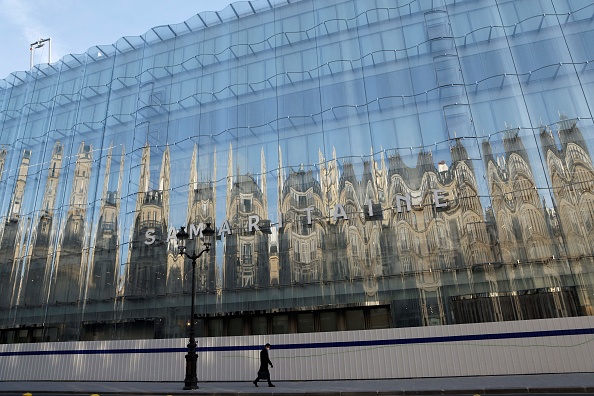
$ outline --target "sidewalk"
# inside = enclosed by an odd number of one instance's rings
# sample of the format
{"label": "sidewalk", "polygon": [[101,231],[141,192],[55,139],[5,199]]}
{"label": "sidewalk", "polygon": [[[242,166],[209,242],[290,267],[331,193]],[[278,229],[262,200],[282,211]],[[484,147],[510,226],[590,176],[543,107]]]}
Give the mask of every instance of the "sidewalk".
{"label": "sidewalk", "polygon": [[120,394],[125,395],[183,395],[194,394],[217,395],[248,395],[265,394],[286,396],[301,394],[333,396],[406,395],[461,393],[466,394],[539,393],[594,393],[594,373],[500,376],[433,378],[419,379],[316,381],[275,382],[276,387],[270,388],[264,383],[257,388],[250,382],[213,382],[199,383],[199,390],[183,391],[183,382],[52,382],[44,381],[22,382],[0,382],[0,394],[30,392],[33,396],[37,393],[42,393],[89,395],[93,394],[106,395]]}

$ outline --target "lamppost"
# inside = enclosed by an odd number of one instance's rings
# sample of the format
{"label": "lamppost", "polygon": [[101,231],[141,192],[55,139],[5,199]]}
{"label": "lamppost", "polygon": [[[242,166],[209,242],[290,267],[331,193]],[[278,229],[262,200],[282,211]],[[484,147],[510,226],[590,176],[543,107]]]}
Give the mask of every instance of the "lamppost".
{"label": "lamppost", "polygon": [[183,255],[192,260],[192,276],[191,299],[191,310],[189,335],[188,352],[185,356],[186,362],[186,373],[184,383],[185,383],[184,390],[198,389],[197,380],[197,361],[195,333],[195,284],[196,260],[201,257],[204,252],[209,252],[211,244],[209,239],[214,235],[215,231],[210,227],[210,223],[206,223],[206,228],[202,230],[202,235],[205,240],[203,249],[197,254],[194,246],[194,251],[191,255],[186,252],[186,242],[190,235],[185,231],[185,227],[181,227],[177,234],[179,254]]}
{"label": "lamppost", "polygon": [[40,48],[44,46],[45,42],[48,42],[49,51],[48,52],[48,64],[52,63],[51,62],[51,38],[43,39],[40,38],[39,40],[35,42],[30,44],[30,69],[34,68],[33,67],[33,55],[34,49],[36,49]]}

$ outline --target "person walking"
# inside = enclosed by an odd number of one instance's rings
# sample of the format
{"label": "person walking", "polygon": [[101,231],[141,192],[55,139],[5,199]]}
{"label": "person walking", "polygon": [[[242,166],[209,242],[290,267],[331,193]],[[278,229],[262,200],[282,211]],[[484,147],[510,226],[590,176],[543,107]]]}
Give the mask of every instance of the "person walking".
{"label": "person walking", "polygon": [[252,383],[258,388],[258,382],[260,379],[268,381],[268,387],[276,387],[271,382],[269,369],[268,368],[268,364],[272,369],[273,365],[271,361],[270,361],[268,352],[271,346],[268,342],[260,352],[260,360],[261,364],[259,369],[257,378]]}

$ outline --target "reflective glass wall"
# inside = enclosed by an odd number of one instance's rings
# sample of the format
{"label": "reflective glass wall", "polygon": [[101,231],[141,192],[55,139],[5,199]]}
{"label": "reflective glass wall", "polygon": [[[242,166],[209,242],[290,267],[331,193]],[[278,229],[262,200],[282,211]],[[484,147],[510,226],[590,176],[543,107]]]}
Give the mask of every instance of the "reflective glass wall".
{"label": "reflective glass wall", "polygon": [[196,261],[196,320],[201,336],[285,333],[439,325],[592,315],[594,256],[594,166],[592,162],[594,90],[594,4],[585,0],[427,0],[241,1],[218,12],[201,13],[180,24],[156,27],[138,37],[124,37],[113,45],[92,47],[84,54],[67,56],[56,63],[14,73],[0,82],[0,342],[184,337],[190,319],[192,262],[179,255],[175,234],[182,225],[193,235],[187,251],[201,251],[200,229],[210,222],[217,230],[211,250]]}

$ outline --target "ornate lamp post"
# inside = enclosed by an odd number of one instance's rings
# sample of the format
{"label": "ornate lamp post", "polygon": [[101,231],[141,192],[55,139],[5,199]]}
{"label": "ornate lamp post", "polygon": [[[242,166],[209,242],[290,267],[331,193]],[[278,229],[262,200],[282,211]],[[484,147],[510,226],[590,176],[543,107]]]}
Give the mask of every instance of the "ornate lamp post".
{"label": "ornate lamp post", "polygon": [[196,260],[201,257],[204,252],[209,252],[211,244],[209,239],[214,235],[215,231],[210,227],[210,223],[206,223],[206,228],[202,230],[202,234],[205,240],[203,249],[197,254],[195,249],[191,255],[186,252],[186,242],[190,235],[185,231],[185,227],[181,227],[177,234],[179,254],[183,255],[192,260],[192,276],[191,299],[191,311],[189,337],[188,352],[185,356],[186,362],[186,370],[184,390],[198,389],[197,380],[197,361],[195,333],[195,284]]}

